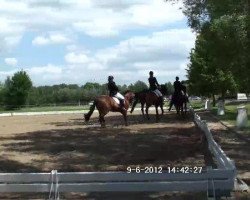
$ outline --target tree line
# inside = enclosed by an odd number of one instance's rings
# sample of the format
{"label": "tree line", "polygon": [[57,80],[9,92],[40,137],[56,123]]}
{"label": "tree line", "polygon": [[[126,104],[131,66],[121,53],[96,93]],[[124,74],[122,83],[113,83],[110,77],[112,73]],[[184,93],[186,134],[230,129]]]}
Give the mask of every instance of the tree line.
{"label": "tree line", "polygon": [[[79,104],[83,105],[88,103],[93,100],[96,96],[103,95],[108,95],[107,85],[105,84],[94,83],[88,82],[81,86],[74,84],[63,84],[48,86],[33,86],[31,79],[25,71],[19,71],[12,76],[7,78],[3,84],[0,83],[0,107],[7,110],[18,109],[24,106],[32,106],[59,105],[74,105]],[[138,81],[133,84],[127,85],[118,85],[120,91],[123,93],[127,90],[130,90],[134,92],[138,92],[148,88],[147,84],[142,81]],[[171,82],[167,82],[166,85],[168,89],[170,95],[173,91],[173,86]]]}
{"label": "tree line", "polygon": [[250,93],[250,11],[250,0],[225,0],[221,1],[215,0],[183,0],[184,6],[183,10],[188,19],[189,26],[197,33],[197,37],[194,48],[190,51],[190,63],[188,67],[187,74],[189,81],[189,86],[190,92],[205,96],[213,96],[219,93],[223,99],[227,94],[234,94],[238,92]]}

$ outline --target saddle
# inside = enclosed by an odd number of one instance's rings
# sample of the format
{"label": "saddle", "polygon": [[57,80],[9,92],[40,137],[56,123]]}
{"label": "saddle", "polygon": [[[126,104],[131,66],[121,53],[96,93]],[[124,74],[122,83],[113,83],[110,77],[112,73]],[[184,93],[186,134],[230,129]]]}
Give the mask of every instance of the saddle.
{"label": "saddle", "polygon": [[114,100],[119,106],[120,104],[120,100],[118,98],[114,97],[111,98]]}
{"label": "saddle", "polygon": [[155,89],[154,91],[151,91],[155,94],[156,94],[157,97],[161,97],[160,96]]}

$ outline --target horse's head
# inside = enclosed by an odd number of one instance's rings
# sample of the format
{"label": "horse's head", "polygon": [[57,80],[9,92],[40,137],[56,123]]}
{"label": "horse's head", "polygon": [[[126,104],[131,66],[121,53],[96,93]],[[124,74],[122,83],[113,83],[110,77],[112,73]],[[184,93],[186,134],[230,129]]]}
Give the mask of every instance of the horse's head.
{"label": "horse's head", "polygon": [[161,86],[160,84],[160,90],[161,92],[164,96],[168,94],[168,91],[166,85],[162,84]]}
{"label": "horse's head", "polygon": [[124,94],[126,101],[127,99],[130,105],[132,103],[135,96],[136,95],[132,92],[128,90],[128,91],[125,92],[125,96]]}

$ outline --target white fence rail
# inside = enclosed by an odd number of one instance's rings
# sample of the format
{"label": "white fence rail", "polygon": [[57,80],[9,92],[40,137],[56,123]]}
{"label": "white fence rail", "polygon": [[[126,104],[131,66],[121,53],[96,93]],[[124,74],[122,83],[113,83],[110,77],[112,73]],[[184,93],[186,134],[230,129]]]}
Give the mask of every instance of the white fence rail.
{"label": "white fence rail", "polygon": [[203,173],[168,173],[164,171],[161,173],[150,174],[140,173],[112,172],[63,172],[57,173],[56,169],[49,173],[0,173],[0,192],[46,192],[50,193],[50,199],[59,199],[59,192],[108,192],[110,191],[115,192],[124,191],[122,192],[148,191],[207,191],[209,196],[217,197],[219,196],[228,195],[234,187],[234,182],[236,175],[236,169],[233,161],[231,161],[220,147],[214,140],[210,131],[205,121],[202,121],[198,115],[191,109],[191,111],[194,115],[194,120],[198,127],[202,129],[206,137],[209,148],[213,154],[218,166],[217,170],[210,167],[208,167],[201,172]]}

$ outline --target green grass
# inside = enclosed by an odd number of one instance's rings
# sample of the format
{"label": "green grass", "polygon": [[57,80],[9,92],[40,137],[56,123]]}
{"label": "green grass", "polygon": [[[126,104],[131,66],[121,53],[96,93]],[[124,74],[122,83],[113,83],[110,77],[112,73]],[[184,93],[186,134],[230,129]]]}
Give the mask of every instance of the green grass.
{"label": "green grass", "polygon": [[2,109],[0,109],[0,113],[4,113],[19,112],[40,112],[57,111],[69,111],[84,110],[88,110],[89,108],[89,106],[87,105],[83,106],[50,106],[34,107],[27,107],[16,110],[6,111]]}
{"label": "green grass", "polygon": [[205,105],[203,101],[201,100],[192,100],[191,102],[190,100],[190,105],[191,105],[193,109],[197,109],[204,108]]}
{"label": "green grass", "polygon": [[218,117],[221,121],[224,121],[234,126],[236,125],[237,111],[237,107],[243,105],[247,108],[248,112],[248,127],[246,129],[250,131],[250,103],[246,103],[248,104],[232,105],[225,105],[225,115],[221,116],[217,116],[217,107],[215,107],[212,109],[212,113]]}

